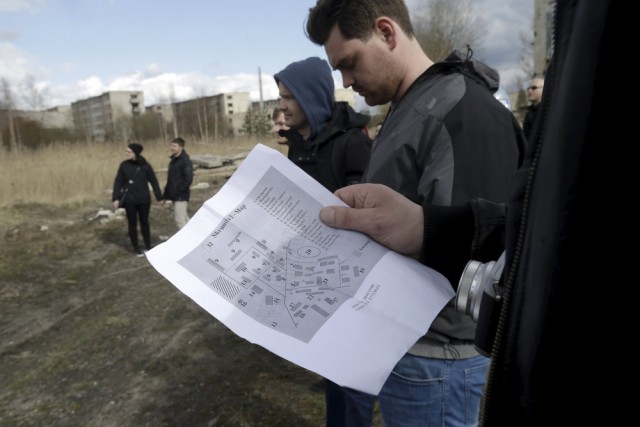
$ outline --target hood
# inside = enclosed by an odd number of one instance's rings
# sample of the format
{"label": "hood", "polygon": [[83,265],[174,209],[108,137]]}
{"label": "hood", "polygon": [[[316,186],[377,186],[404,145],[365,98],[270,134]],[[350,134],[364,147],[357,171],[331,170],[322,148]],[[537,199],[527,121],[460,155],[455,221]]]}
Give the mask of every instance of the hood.
{"label": "hood", "polygon": [[364,114],[356,112],[347,102],[335,102],[335,107],[330,118],[315,137],[303,140],[301,135],[295,129],[283,129],[279,130],[278,134],[283,137],[287,138],[290,143],[302,143],[305,150],[309,150],[314,145],[320,146],[330,141],[336,136],[352,129],[356,129],[363,131],[371,118]]}
{"label": "hood", "polygon": [[276,83],[282,83],[291,93],[303,110],[307,119],[311,133],[310,137],[313,138],[322,128],[325,122],[331,118],[334,105],[334,84],[330,68],[327,62],[317,57],[311,57],[304,60],[292,63],[274,76]]}
{"label": "hood", "polygon": [[496,92],[499,88],[499,83],[500,77],[497,71],[486,64],[478,60],[472,58],[473,54],[470,48],[466,55],[458,50],[454,50],[447,56],[443,62],[459,66],[463,72],[473,79],[482,83],[492,92]]}

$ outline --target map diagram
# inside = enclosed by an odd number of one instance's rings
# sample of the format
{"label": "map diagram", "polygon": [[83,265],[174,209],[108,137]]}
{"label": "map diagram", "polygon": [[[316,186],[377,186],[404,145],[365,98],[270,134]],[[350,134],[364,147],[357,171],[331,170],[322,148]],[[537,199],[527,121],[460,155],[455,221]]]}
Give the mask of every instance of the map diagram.
{"label": "map diagram", "polygon": [[[271,167],[251,193],[201,243],[178,262],[209,287],[255,320],[299,340],[307,343],[338,308],[356,294],[370,270],[388,250],[376,245],[371,245],[368,237],[361,235],[352,241],[337,241],[337,234],[318,220],[319,203],[310,197],[304,200],[294,198],[292,194],[304,193],[290,180]],[[264,211],[259,222],[245,220],[250,217],[244,213],[256,209]],[[279,233],[273,233],[277,229],[284,230]]]}

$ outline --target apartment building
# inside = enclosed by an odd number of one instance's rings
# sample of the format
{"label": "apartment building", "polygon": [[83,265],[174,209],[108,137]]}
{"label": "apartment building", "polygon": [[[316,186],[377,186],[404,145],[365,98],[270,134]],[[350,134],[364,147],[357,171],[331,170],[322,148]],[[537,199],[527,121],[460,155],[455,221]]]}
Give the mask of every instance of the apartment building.
{"label": "apartment building", "polygon": [[65,128],[73,128],[73,122],[71,110],[71,107],[67,105],[63,105],[37,111],[17,110],[14,113],[15,117],[19,117],[39,123],[44,129]]}
{"label": "apartment building", "polygon": [[110,91],[97,96],[71,103],[74,127],[88,140],[97,141],[104,141],[108,139],[127,139],[133,135],[133,119],[144,111],[144,96],[142,91]]}
{"label": "apartment building", "polygon": [[241,133],[246,114],[251,109],[250,92],[235,92],[233,93],[223,93],[211,96],[196,98],[172,104],[174,117],[178,133],[182,135],[198,135],[205,138],[235,136]]}
{"label": "apartment building", "polygon": [[544,76],[545,74],[553,53],[553,36],[554,8],[555,0],[535,0],[534,7],[534,39],[533,50],[534,74],[538,76]]}

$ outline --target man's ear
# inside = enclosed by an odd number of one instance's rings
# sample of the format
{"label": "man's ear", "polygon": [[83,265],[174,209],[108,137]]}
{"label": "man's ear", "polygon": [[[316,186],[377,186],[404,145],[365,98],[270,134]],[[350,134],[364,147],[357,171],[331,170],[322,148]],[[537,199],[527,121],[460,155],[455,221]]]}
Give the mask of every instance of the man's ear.
{"label": "man's ear", "polygon": [[387,17],[383,16],[377,19],[375,23],[375,32],[376,36],[381,38],[383,42],[387,44],[391,50],[395,49],[397,42],[396,38],[398,29],[394,21]]}

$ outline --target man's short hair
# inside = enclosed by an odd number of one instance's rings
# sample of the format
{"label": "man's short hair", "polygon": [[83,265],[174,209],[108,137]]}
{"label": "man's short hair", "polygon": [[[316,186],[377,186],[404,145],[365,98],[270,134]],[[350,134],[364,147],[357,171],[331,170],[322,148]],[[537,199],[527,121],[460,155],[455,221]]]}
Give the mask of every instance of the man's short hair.
{"label": "man's short hair", "polygon": [[184,139],[180,137],[175,137],[171,142],[171,143],[175,143],[183,147],[185,146],[185,141]]}
{"label": "man's short hair", "polygon": [[310,9],[306,27],[307,37],[316,44],[321,45],[325,44],[333,27],[337,24],[343,37],[347,39],[359,39],[365,41],[369,39],[374,28],[376,19],[381,16],[387,16],[395,21],[409,38],[414,38],[414,32],[407,7],[403,0],[318,0],[315,6]]}

